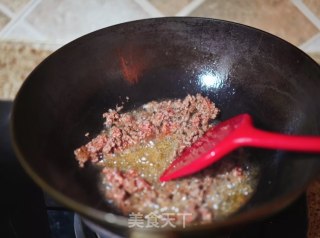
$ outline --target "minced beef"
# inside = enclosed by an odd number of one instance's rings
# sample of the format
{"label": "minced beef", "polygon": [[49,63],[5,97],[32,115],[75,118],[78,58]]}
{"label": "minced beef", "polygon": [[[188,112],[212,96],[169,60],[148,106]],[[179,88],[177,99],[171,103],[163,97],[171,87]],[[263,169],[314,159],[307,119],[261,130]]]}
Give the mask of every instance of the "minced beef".
{"label": "minced beef", "polygon": [[111,109],[107,112],[103,114],[105,121],[106,131],[102,133],[85,145],[75,150],[75,154],[80,166],[83,166],[86,161],[98,162],[100,154],[112,154],[139,143],[143,143],[159,135],[175,134],[183,140],[179,149],[179,152],[186,146],[190,145],[204,133],[209,128],[209,121],[217,116],[218,110],[212,102],[207,98],[198,94],[195,96],[188,95],[184,100],[168,100],[160,102],[153,101],[144,105],[141,110],[125,113],[120,113],[121,107],[115,110]]}
{"label": "minced beef", "polygon": [[[148,103],[136,110],[120,114],[122,108],[118,107],[103,114],[105,121],[105,130],[85,145],[75,150],[76,159],[81,167],[88,161],[102,167],[102,186],[106,200],[110,201],[126,215],[135,212],[159,214],[166,212],[175,214],[176,224],[196,222],[205,222],[223,218],[235,211],[247,201],[253,193],[256,181],[256,169],[247,162],[243,155],[235,156],[220,162],[211,167],[206,169],[195,175],[173,181],[163,183],[159,182],[159,176],[182,150],[189,146],[203,135],[211,126],[219,111],[209,99],[198,94],[194,96],[188,95],[185,99],[167,100],[158,102],[154,101]],[[188,216],[178,216],[178,214],[188,214]]]}
{"label": "minced beef", "polygon": [[[107,199],[113,203],[121,210],[124,215],[128,215],[132,212],[146,214],[152,213],[160,215],[163,213],[169,213],[175,216],[175,224],[189,224],[193,222],[209,222],[216,219],[223,219],[240,208],[251,196],[255,187],[256,170],[253,166],[248,164],[244,154],[230,156],[227,160],[221,161],[213,166],[202,171],[195,175],[177,180],[162,183],[158,182],[149,183],[136,172],[131,170],[121,171],[116,168],[105,167],[103,170],[103,183],[105,186],[105,195]],[[185,214],[185,221],[182,220],[183,216],[179,216],[179,214]]]}

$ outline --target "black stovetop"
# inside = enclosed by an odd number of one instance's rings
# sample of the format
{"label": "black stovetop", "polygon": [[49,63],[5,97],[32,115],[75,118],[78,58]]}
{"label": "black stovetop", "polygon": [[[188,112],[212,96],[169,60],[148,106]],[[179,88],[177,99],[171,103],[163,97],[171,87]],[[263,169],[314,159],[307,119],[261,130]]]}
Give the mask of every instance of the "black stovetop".
{"label": "black stovetop", "polygon": [[[25,173],[18,162],[13,152],[10,141],[9,128],[9,119],[12,102],[8,101],[0,101],[0,181],[1,185],[0,202],[2,209],[0,215],[0,237],[13,237],[20,238],[24,237],[28,238],[33,237],[50,238],[75,238],[74,227],[74,213],[57,204],[39,188],[37,187]],[[296,201],[296,202],[286,209],[274,216],[258,222],[231,234],[230,238],[253,238],[286,237],[295,238],[306,237],[307,231],[307,211],[305,194]]]}

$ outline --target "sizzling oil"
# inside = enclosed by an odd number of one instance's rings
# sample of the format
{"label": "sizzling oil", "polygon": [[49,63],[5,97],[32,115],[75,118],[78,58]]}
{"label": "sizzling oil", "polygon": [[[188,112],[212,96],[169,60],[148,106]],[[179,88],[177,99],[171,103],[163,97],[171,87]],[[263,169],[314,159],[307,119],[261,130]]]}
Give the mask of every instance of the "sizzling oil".
{"label": "sizzling oil", "polygon": [[158,139],[152,140],[151,139],[148,143],[144,143],[130,148],[123,151],[123,152],[105,156],[103,162],[105,166],[116,168],[126,171],[127,170],[132,169],[139,172],[140,176],[152,183],[157,181],[162,173],[169,165],[173,160],[175,156],[178,144],[176,139],[171,136],[166,136]]}
{"label": "sizzling oil", "polygon": [[[195,175],[191,179],[190,177],[165,183],[160,183],[159,178],[162,173],[169,165],[175,157],[178,144],[177,140],[171,136],[166,136],[127,149],[120,153],[106,156],[103,161],[104,166],[116,168],[123,171],[131,169],[139,172],[140,176],[150,182],[160,198],[154,203],[146,205],[142,198],[146,194],[133,194],[131,201],[133,209],[145,213],[154,212],[160,207],[162,211],[177,212],[181,212],[190,205],[190,200],[194,199],[193,196],[203,196],[202,203],[212,212],[214,219],[221,219],[231,214],[240,208],[252,195],[256,186],[257,180],[258,168],[254,165],[249,163],[242,154],[219,162],[211,168],[205,170]],[[197,187],[200,180],[211,178],[211,181],[207,187],[203,187],[206,195],[193,194],[193,191],[197,191]],[[234,175],[235,170],[234,167],[239,163],[244,170],[241,178]],[[163,199],[164,193],[173,198],[171,199]],[[184,189],[189,186],[190,193],[185,193]],[[171,187],[171,196],[168,192],[168,187]]]}

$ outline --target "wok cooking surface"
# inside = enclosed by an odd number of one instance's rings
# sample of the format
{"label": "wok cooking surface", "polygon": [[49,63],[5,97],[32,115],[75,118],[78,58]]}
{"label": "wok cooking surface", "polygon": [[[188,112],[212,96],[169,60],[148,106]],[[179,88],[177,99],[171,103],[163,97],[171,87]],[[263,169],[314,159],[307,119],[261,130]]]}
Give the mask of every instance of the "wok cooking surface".
{"label": "wok cooking surface", "polygon": [[[0,203],[3,207],[0,217],[1,222],[0,229],[0,237],[13,237],[20,238],[24,237],[61,238],[76,238],[75,233],[75,221],[78,226],[77,234],[84,234],[83,238],[92,238],[97,236],[89,228],[79,227],[83,225],[79,219],[79,216],[75,216],[73,212],[56,203],[48,196],[43,196],[43,192],[32,182],[22,170],[13,152],[9,139],[9,116],[12,106],[12,102],[8,101],[0,101],[0,132],[2,136],[0,139],[0,162],[1,174],[2,194],[6,194],[6,196],[1,196]],[[230,234],[229,238],[254,238],[258,237],[265,238],[273,237],[278,238],[289,237],[296,238],[305,237],[307,233],[307,212],[305,195],[303,195],[293,204],[282,212],[277,215],[256,223],[239,231],[234,231]],[[21,190],[12,189],[12,186],[23,188],[24,192],[23,197],[24,201],[23,206],[17,198],[21,195]],[[81,233],[80,228],[85,231]],[[3,186],[4,181],[8,182]]]}

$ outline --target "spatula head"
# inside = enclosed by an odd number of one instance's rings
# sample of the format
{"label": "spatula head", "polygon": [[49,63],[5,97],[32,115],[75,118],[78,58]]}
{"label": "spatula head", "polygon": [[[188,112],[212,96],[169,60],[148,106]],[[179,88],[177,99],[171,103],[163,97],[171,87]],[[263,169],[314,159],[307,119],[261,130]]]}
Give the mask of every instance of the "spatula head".
{"label": "spatula head", "polygon": [[160,179],[161,182],[167,181],[188,175],[192,174],[201,170],[207,167],[220,159],[225,155],[232,151],[239,145],[235,142],[237,129],[246,124],[251,123],[251,119],[250,115],[246,114],[241,114],[226,121],[222,122],[215,126],[211,128],[206,132],[204,136],[199,139],[189,147],[184,150],[179,157],[174,160],[161,176]]}

